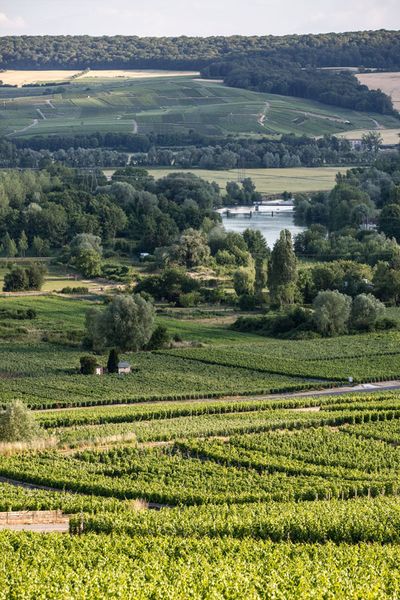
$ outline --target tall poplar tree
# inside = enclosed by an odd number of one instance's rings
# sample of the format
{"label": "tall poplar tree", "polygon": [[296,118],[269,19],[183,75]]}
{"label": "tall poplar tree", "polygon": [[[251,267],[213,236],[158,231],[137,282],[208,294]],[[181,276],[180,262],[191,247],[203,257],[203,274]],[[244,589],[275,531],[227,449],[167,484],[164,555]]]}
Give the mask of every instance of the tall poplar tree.
{"label": "tall poplar tree", "polygon": [[7,232],[3,239],[2,246],[3,247],[3,251],[6,257],[11,258],[15,257],[17,253],[17,247],[15,242],[10,236]]}
{"label": "tall poplar tree", "polygon": [[22,231],[20,238],[18,242],[18,247],[19,255],[24,258],[26,251],[27,251],[29,246],[27,237],[25,233],[25,231]]}
{"label": "tall poplar tree", "polygon": [[279,238],[276,242],[272,251],[269,263],[268,283],[269,287],[271,302],[274,306],[280,306],[293,303],[295,294],[295,286],[297,278],[297,260],[294,252],[291,234],[289,230],[282,230]]}

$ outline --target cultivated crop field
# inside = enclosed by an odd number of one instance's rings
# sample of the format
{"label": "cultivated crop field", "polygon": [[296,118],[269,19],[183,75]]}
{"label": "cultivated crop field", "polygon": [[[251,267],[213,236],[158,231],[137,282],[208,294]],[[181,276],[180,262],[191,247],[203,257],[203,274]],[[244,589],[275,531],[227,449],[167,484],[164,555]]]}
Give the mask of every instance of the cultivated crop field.
{"label": "cultivated crop field", "polygon": [[400,128],[395,129],[369,129],[350,131],[340,134],[340,137],[351,140],[360,140],[364,134],[366,134],[372,131],[378,132],[381,137],[383,141],[383,144],[392,145],[398,144],[400,139]]}
{"label": "cultivated crop field", "polygon": [[[391,97],[395,108],[400,111],[400,73],[393,72],[381,73],[361,73],[356,75],[360,82],[371,89],[375,90],[379,89]],[[365,134],[371,131],[378,131],[382,138],[384,144],[393,145],[399,143],[400,129],[398,126],[393,128],[387,129],[379,116],[375,120],[374,126],[366,128],[356,129],[352,131],[348,131],[340,134],[340,136],[350,140],[359,140]]]}
{"label": "cultivated crop field", "polygon": [[[259,192],[267,194],[278,194],[284,191],[295,193],[296,192],[306,192],[330,190],[335,186],[335,179],[338,172],[346,172],[347,168],[328,167],[314,168],[304,168],[290,168],[246,169],[245,176],[251,178]],[[214,170],[194,169],[190,170],[178,169],[179,172],[192,172],[202,178],[211,182],[215,181],[223,190],[229,181],[237,181],[238,175],[237,170]],[[174,171],[174,169],[149,169],[149,173],[157,179],[165,176]],[[109,174],[113,171],[105,171]]]}
{"label": "cultivated crop field", "polygon": [[92,70],[88,71],[68,70],[7,70],[0,73],[0,80],[7,85],[16,85],[20,87],[27,84],[32,84],[36,83],[41,84],[46,83],[70,81],[76,78],[87,80],[124,78],[122,79],[138,79],[159,77],[194,76],[198,75],[198,72],[178,71],[142,70]]}
{"label": "cultivated crop field", "polygon": [[148,133],[187,132],[192,129],[204,134],[216,135],[237,134],[262,134],[274,136],[284,133],[293,133],[315,135],[331,134],[350,130],[374,128],[378,119],[383,128],[398,128],[398,122],[395,118],[341,109],[301,99],[253,92],[241,89],[229,88],[219,83],[202,80],[192,76],[182,76],[154,73],[145,78],[127,78],[124,73],[117,76],[92,77],[94,73],[90,72],[82,78],[78,77],[65,86],[18,88],[0,88],[0,133],[13,137],[38,135],[88,133],[95,131],[108,131]]}
{"label": "cultivated crop field", "polygon": [[388,72],[384,73],[362,73],[357,75],[357,77],[361,83],[371,89],[379,89],[391,97],[395,108],[400,109],[400,73],[396,72]]}

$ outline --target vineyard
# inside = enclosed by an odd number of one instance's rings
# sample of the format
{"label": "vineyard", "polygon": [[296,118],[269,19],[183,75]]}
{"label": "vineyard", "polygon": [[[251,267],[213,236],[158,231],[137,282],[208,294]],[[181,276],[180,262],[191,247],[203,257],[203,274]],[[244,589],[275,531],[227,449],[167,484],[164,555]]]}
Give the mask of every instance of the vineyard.
{"label": "vineyard", "polygon": [[[329,339],[291,341],[271,339],[230,330],[228,325],[210,320],[176,318],[164,315],[158,317],[160,323],[166,325],[171,334],[180,335],[186,346],[157,352],[144,352],[123,356],[133,364],[133,373],[123,379],[116,377],[82,377],[79,373],[80,344],[83,334],[85,310],[99,301],[76,300],[50,296],[6,299],[2,301],[4,308],[24,309],[35,308],[37,318],[30,322],[5,319],[0,320],[0,401],[4,404],[11,399],[19,398],[32,408],[55,408],[142,402],[191,400],[229,396],[244,396],[318,389],[342,384],[352,377],[355,382],[385,381],[400,377],[400,332],[362,334]],[[105,365],[107,356],[98,356],[99,363]]]}
{"label": "vineyard", "polygon": [[[85,597],[164,598],[167,590],[170,598],[201,597],[261,598],[318,597],[395,598],[400,591],[398,574],[400,517],[400,454],[397,446],[400,417],[400,396],[399,392],[366,394],[251,400],[175,401],[38,411],[35,417],[50,435],[57,434],[67,451],[26,452],[0,456],[0,477],[49,488],[28,489],[0,483],[0,510],[59,509],[70,515],[71,533],[84,526],[83,536],[0,532],[2,551],[1,597],[8,598],[12,579],[14,593],[24,590],[25,598]],[[121,434],[134,433],[131,441],[117,441]],[[159,439],[169,440],[166,445],[158,446]],[[31,574],[29,591],[25,580]],[[328,595],[335,585],[335,596]]]}
{"label": "vineyard", "polygon": [[[255,92],[226,86],[191,76],[173,76],[132,79],[124,78],[124,71],[114,71],[114,77],[98,77],[78,78],[64,86],[48,88],[52,91],[44,95],[41,87],[17,88],[1,88],[0,93],[0,133],[15,137],[42,135],[106,132],[132,133],[136,128],[141,133],[186,133],[191,130],[204,135],[254,134],[258,133],[274,135],[289,133],[316,135],[331,134],[357,129],[368,129],[374,126],[374,120],[378,118],[383,128],[398,128],[398,121],[392,116],[361,112],[304,99]],[[264,123],[260,118],[263,114],[268,118]]]}
{"label": "vineyard", "polygon": [[[0,449],[0,511],[61,510],[70,518],[70,534],[0,531],[0,599],[123,599],[258,599],[317,598],[394,599],[400,597],[400,392],[366,388],[348,393],[330,388],[343,385],[350,376],[363,382],[400,376],[399,333],[395,331],[307,341],[269,339],[233,331],[221,320],[158,316],[159,321],[183,337],[183,347],[124,355],[134,365],[131,375],[83,376],[77,371],[82,350],[73,339],[59,339],[63,319],[70,330],[82,335],[84,314],[90,301],[46,297],[7,299],[4,305],[37,310],[37,319],[23,324],[18,336],[0,340],[0,396],[3,406],[17,397],[30,406],[43,438],[43,447],[3,445]],[[22,326],[9,321],[10,332]],[[97,356],[103,365],[107,356]]]}
{"label": "vineyard", "polygon": [[[68,451],[23,452],[0,456],[0,477],[49,488],[30,490],[0,482],[0,510],[60,509],[70,516],[71,535],[0,532],[2,547],[1,598],[10,598],[10,584],[26,598],[98,597],[141,598],[185,598],[191,589],[191,597],[274,598],[396,598],[400,592],[398,569],[400,534],[400,455],[398,446],[400,426],[400,396],[399,392],[254,400],[172,401],[116,406],[37,411],[36,418],[50,435],[57,433]],[[107,435],[134,432],[132,440],[107,442]],[[73,536],[83,523],[83,535]],[[31,574],[29,591],[24,579]],[[96,449],[94,437],[102,446]],[[157,440],[170,440],[161,446]],[[84,436],[92,429],[92,438]]]}

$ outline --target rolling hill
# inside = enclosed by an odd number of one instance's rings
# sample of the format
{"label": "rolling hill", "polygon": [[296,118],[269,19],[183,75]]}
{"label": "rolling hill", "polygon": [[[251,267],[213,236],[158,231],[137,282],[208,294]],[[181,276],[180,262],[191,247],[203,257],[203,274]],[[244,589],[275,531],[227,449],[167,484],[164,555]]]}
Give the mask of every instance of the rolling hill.
{"label": "rolling hill", "polygon": [[399,127],[399,121],[392,117],[358,112],[325,105],[311,101],[226,87],[220,83],[184,76],[136,79],[87,77],[64,86],[12,88],[0,88],[0,134],[13,138],[41,135],[88,133],[96,131],[106,132],[147,133],[153,131],[159,133],[196,131],[203,134],[215,135],[244,134],[255,135],[259,134],[276,135],[289,132],[314,136],[381,127],[389,129]]}

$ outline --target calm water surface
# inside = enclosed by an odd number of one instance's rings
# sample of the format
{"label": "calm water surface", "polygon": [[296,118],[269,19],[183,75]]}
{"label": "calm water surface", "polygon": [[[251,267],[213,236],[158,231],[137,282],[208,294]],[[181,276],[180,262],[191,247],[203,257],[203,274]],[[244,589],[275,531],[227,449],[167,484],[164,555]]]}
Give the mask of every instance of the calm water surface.
{"label": "calm water surface", "polygon": [[305,227],[298,226],[294,224],[293,216],[293,212],[289,211],[284,211],[278,212],[274,211],[274,217],[271,213],[253,212],[251,219],[243,214],[227,217],[223,215],[222,218],[223,224],[226,230],[241,233],[246,229],[249,228],[261,231],[267,242],[270,249],[279,237],[281,229],[287,229],[291,232],[293,236],[305,230]]}

